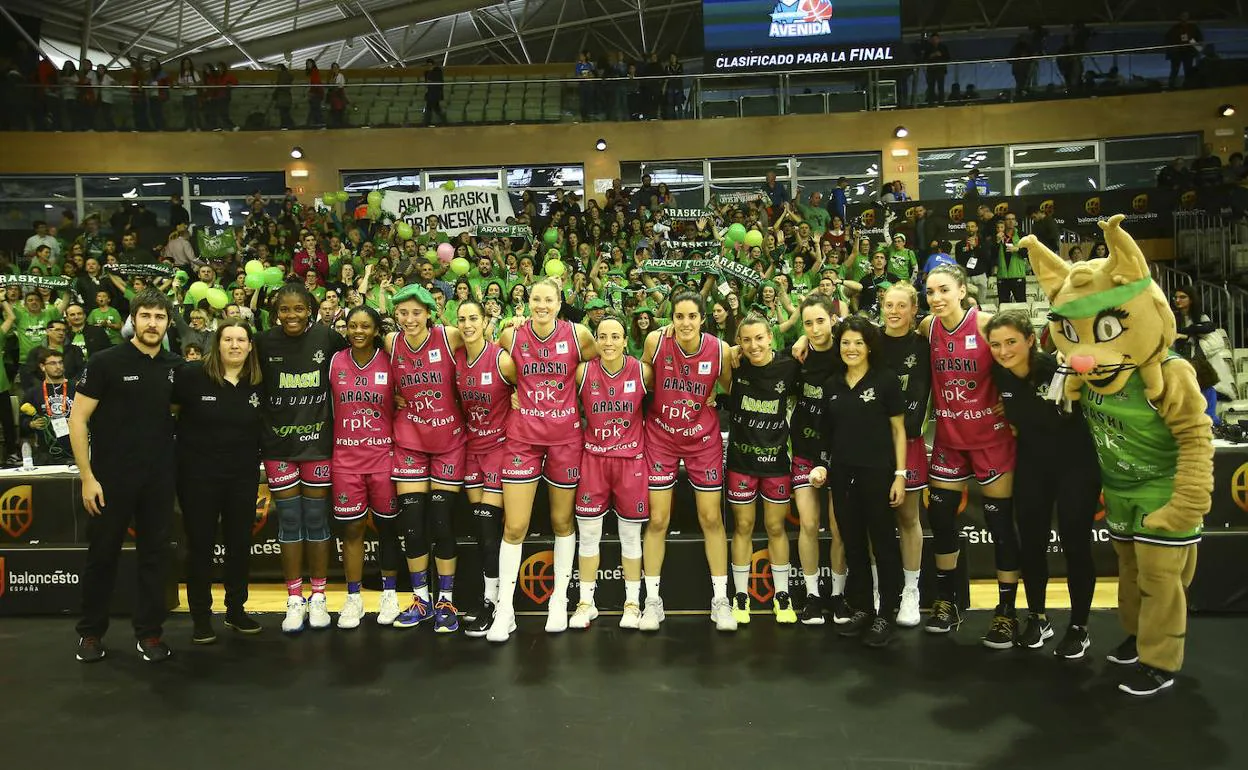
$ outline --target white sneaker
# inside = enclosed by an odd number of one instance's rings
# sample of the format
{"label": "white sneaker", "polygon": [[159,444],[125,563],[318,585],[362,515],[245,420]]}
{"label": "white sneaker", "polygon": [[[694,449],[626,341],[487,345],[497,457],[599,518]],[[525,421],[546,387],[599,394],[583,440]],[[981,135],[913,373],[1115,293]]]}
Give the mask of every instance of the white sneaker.
{"label": "white sneaker", "polygon": [[738,625],[737,621],[733,615],[731,606],[727,598],[722,599],[713,599],[710,610],[710,616],[712,621],[715,625],[717,630],[728,632],[736,632]]}
{"label": "white sneaker", "polygon": [[392,626],[401,611],[396,591],[392,590],[386,590],[382,592],[377,619],[377,623],[382,626]]}
{"label": "white sneaker", "polygon": [[567,605],[568,603],[566,599],[556,599],[552,598],[549,603],[548,616],[545,628],[547,633],[561,633],[568,628],[568,618]]}
{"label": "white sneaker", "polygon": [[359,594],[349,594],[346,599],[338,617],[337,626],[340,629],[353,629],[358,627],[364,614],[364,608],[362,598]]}
{"label": "white sneaker", "polygon": [[331,623],[331,618],[327,606],[327,601],[324,593],[314,593],[308,604],[308,622],[310,627],[314,629],[323,629],[328,627]]}
{"label": "white sneaker", "polygon": [[516,628],[514,607],[499,605],[496,609],[492,624],[486,635],[487,640],[494,643],[505,643]]}
{"label": "white sneaker", "polygon": [[[595,605],[580,601],[571,617],[567,622],[568,628],[581,629],[588,629],[592,621],[598,617],[598,611]],[[551,630],[548,624],[547,631]]]}
{"label": "white sneaker", "polygon": [[654,632],[659,630],[661,624],[665,618],[664,606],[661,598],[657,596],[647,597],[639,626],[640,631]]}
{"label": "white sneaker", "polygon": [[919,605],[919,591],[917,587],[905,587],[901,594],[900,603],[896,621],[898,626],[907,627],[913,627],[918,626],[921,620]]}
{"label": "white sneaker", "polygon": [[281,626],[283,632],[292,634],[301,632],[304,628],[308,609],[307,603],[302,596],[288,596],[286,615]]}
{"label": "white sneaker", "polygon": [[638,629],[641,623],[642,615],[640,606],[634,602],[627,602],[624,606],[619,625],[620,629],[633,630]]}

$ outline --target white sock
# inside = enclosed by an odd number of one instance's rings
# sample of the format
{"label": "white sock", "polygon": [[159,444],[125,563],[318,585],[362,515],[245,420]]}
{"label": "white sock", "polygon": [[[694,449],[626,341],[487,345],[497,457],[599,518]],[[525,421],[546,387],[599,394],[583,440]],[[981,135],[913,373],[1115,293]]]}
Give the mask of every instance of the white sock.
{"label": "white sock", "polygon": [[818,573],[813,574],[803,574],[807,595],[811,597],[818,596],[819,592],[818,585]]}
{"label": "white sock", "polygon": [[574,533],[566,536],[556,536],[554,540],[554,583],[552,601],[567,601],[568,592],[573,566],[576,547],[576,537]]}
{"label": "white sock", "polygon": [[776,593],[789,593],[789,580],[790,568],[789,564],[778,565],[772,564],[771,569],[773,580],[774,589]]}
{"label": "white sock", "polygon": [[836,596],[843,595],[844,593],[848,572],[838,573],[834,571],[832,573],[832,596]]}
{"label": "white sock", "polygon": [[660,585],[661,577],[646,575],[644,578],[645,590],[647,599],[660,597]]}
{"label": "white sock", "polygon": [[500,578],[496,578],[484,577],[484,598],[492,603],[497,604],[499,595]]}
{"label": "white sock", "polygon": [[453,603],[453,589],[443,590],[439,589],[439,600],[442,601],[443,600],[449,603]]}
{"label": "white sock", "polygon": [[[640,604],[640,598],[642,581],[633,581],[625,580],[626,599],[626,603]],[[655,593],[650,594],[648,589],[648,596],[658,596],[657,591],[657,584],[658,580],[656,577],[655,582]]]}
{"label": "white sock", "polygon": [[427,603],[431,600],[429,587],[426,585],[413,590],[414,595]]}
{"label": "white sock", "polygon": [[503,541],[500,546],[498,598],[497,604],[501,610],[504,606],[508,609],[513,608],[514,595],[521,563],[523,548],[522,544],[513,544]]}
{"label": "white sock", "polygon": [[750,573],[750,565],[742,565],[732,564],[731,569],[733,580],[734,593],[741,594],[748,593],[748,584]]}
{"label": "white sock", "polygon": [[580,602],[594,605],[594,597],[596,589],[596,582],[584,581],[580,581]]}
{"label": "white sock", "polygon": [[917,590],[919,584],[920,570],[903,570],[904,580],[904,588]]}
{"label": "white sock", "polygon": [[711,579],[713,590],[713,598],[716,600],[727,601],[727,576],[716,576],[712,575]]}
{"label": "white sock", "polygon": [[876,591],[878,592],[879,581],[878,576],[878,570],[876,564],[872,563],[871,567],[872,579],[872,583]]}

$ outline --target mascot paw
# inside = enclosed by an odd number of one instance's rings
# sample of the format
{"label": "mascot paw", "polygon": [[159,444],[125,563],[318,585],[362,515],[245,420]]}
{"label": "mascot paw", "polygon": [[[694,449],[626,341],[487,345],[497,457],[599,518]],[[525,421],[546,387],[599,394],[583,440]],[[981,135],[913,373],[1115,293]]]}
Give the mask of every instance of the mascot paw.
{"label": "mascot paw", "polygon": [[1120,229],[1121,223],[1127,218],[1122,214],[1115,214],[1109,218],[1099,220],[1097,224],[1104,231],[1108,231],[1112,229]]}
{"label": "mascot paw", "polygon": [[1142,523],[1144,527],[1157,530],[1179,532],[1190,530],[1200,523],[1200,517],[1193,518],[1189,513],[1179,511],[1169,504],[1145,516]]}

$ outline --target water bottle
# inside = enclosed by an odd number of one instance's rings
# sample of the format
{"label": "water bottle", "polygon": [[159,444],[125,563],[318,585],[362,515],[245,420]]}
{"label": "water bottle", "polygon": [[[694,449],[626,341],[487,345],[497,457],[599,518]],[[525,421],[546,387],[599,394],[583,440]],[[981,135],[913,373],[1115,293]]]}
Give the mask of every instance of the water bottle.
{"label": "water bottle", "polygon": [[23,470],[28,471],[34,470],[34,466],[32,448],[29,441],[24,441],[21,448],[22,462],[22,466]]}

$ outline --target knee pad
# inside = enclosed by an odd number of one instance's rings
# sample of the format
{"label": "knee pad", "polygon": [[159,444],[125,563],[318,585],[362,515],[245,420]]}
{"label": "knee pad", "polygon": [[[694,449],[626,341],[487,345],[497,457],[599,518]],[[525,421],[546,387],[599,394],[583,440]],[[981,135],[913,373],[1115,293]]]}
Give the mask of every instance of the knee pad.
{"label": "knee pad", "polygon": [[401,567],[402,551],[398,534],[398,525],[396,519],[392,518],[375,517],[374,522],[379,536],[379,552],[378,557],[380,569],[384,571],[396,571]]}
{"label": "knee pad", "polygon": [[482,553],[482,569],[485,576],[493,578],[498,577],[499,550],[501,541],[503,512],[500,507],[481,503],[474,506],[473,512],[477,527],[477,540]]}
{"label": "knee pad", "polygon": [[593,519],[577,519],[579,555],[585,557],[594,557],[599,555],[599,546],[602,534],[604,516]]}
{"label": "knee pad", "polygon": [[403,533],[404,547],[404,555],[411,560],[428,554],[428,545],[425,534],[425,504],[428,493],[405,493],[398,496],[400,525]]}
{"label": "knee pad", "polygon": [[302,500],[302,508],[305,536],[309,542],[323,542],[331,539],[329,520],[330,501],[328,497],[313,498],[304,496]]}
{"label": "knee pad", "polygon": [[956,520],[958,508],[961,501],[961,492],[936,488],[932,488],[929,495],[928,516],[933,535],[934,553],[939,554],[951,554],[959,551],[959,540]]}
{"label": "knee pad", "polygon": [[278,543],[292,543],[304,541],[303,514],[302,499],[298,496],[283,499],[279,498],[273,501],[278,514]]}
{"label": "knee pad", "polygon": [[429,500],[429,514],[430,538],[433,544],[434,556],[438,559],[447,560],[456,558],[456,545],[452,519],[452,509],[455,493],[442,490],[435,490],[430,493]]}
{"label": "knee pad", "polygon": [[984,498],[983,503],[985,522],[993,538],[996,567],[997,571],[1010,572],[1019,570],[1020,550],[1019,540],[1014,521],[1012,500],[1008,498]]}
{"label": "knee pad", "polygon": [[643,554],[642,545],[642,522],[638,521],[620,519],[618,523],[622,557],[628,559],[641,559]]}

